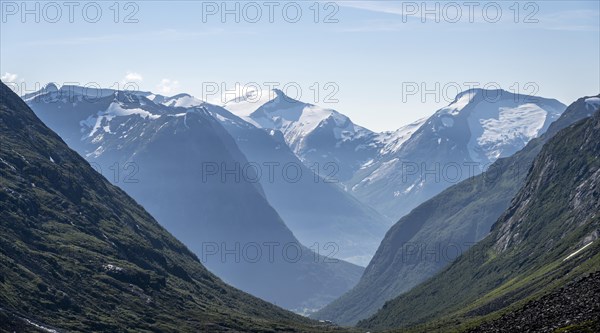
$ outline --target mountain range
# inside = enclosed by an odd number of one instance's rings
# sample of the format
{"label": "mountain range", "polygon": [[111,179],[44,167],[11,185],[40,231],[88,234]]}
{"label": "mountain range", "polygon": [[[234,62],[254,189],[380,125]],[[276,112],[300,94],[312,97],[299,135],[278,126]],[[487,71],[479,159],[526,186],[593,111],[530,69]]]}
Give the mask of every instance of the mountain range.
{"label": "mountain range", "polygon": [[268,201],[260,182],[255,181],[255,174],[242,174],[243,166],[250,164],[233,138],[221,124],[205,107],[189,108],[155,103],[154,98],[166,102],[162,97],[147,93],[89,89],[71,86],[48,86],[44,90],[23,98],[42,120],[111,181],[122,188],[150,212],[159,222],[192,250],[209,269],[229,284],[280,306],[302,313],[320,308],[352,287],[359,280],[363,268],[326,255],[330,252],[317,253],[300,243]]}
{"label": "mountain range", "polygon": [[208,271],[194,254],[171,235],[137,203],[117,187],[111,184],[38,119],[25,103],[4,84],[0,83],[0,255],[0,330],[9,332],[116,331],[156,331],[169,332],[192,331],[265,331],[298,332],[331,330],[231,287]]}
{"label": "mountain range", "polygon": [[[284,319],[272,319],[270,310],[242,322],[238,328],[225,319],[215,326],[219,330],[244,330],[247,322],[255,330],[296,331],[338,330],[330,324],[357,325],[359,330],[440,331],[506,331],[518,326],[535,331],[563,329],[567,324],[582,330],[595,328],[598,307],[572,301],[559,312],[559,302],[592,295],[598,268],[598,197],[600,96],[581,98],[568,107],[555,100],[514,94],[501,90],[472,89],[459,94],[452,103],[431,115],[393,131],[377,133],[357,125],[337,111],[292,99],[279,90],[264,92],[257,102],[252,93],[217,106],[185,94],[166,96],[146,92],[49,85],[42,90],[22,97],[27,104],[98,172],[133,197],[199,257],[201,268],[224,279],[223,288],[237,292],[226,283],[283,307],[319,319],[322,325],[273,307]],[[147,303],[152,301],[157,279],[152,266],[146,276],[122,261],[101,266],[107,275],[141,288]],[[52,322],[35,322],[29,311],[0,308],[0,315],[14,326],[57,325]],[[247,304],[258,301],[249,295],[238,304],[242,318]],[[16,170],[14,155],[2,160],[7,169]],[[54,165],[61,159],[48,150],[48,161]],[[114,246],[111,233],[102,233],[103,238]],[[12,229],[7,228],[9,237],[19,238]],[[4,187],[7,193],[14,196],[14,187]],[[36,198],[30,206],[37,207],[41,199]],[[77,186],[69,183],[67,193]]]}
{"label": "mountain range", "polygon": [[398,221],[387,233],[374,257],[356,287],[314,315],[317,318],[326,318],[342,324],[353,324],[372,315],[389,300],[411,289],[434,275],[483,238],[488,235],[491,227],[501,215],[510,205],[511,201],[523,184],[533,161],[545,143],[559,131],[577,121],[590,116],[594,110],[593,97],[584,97],[569,106],[559,119],[549,125],[548,131],[540,137],[532,140],[521,150],[509,157],[498,159],[483,173],[452,186],[420,205]]}
{"label": "mountain range", "polygon": [[510,93],[502,90],[471,89],[458,94],[453,102],[434,113],[431,117],[418,120],[395,131],[377,133],[355,124],[346,116],[334,110],[295,100],[278,90],[260,92],[260,99],[251,94],[225,103],[224,107],[257,127],[281,131],[287,144],[303,162],[324,174],[333,173],[344,190],[391,220],[399,219],[421,203],[449,187],[484,171],[499,158],[510,156],[525,146],[528,142],[544,133],[550,124],[560,116],[566,106],[556,100]]}
{"label": "mountain range", "polygon": [[[600,158],[600,112],[596,103],[598,96],[578,100],[568,111],[569,120],[579,117],[577,109],[585,108],[590,116],[562,129],[556,128],[557,133],[544,144],[532,163],[522,185],[508,206],[492,226],[489,235],[458,257],[446,268],[420,285],[388,302],[374,315],[358,323],[360,328],[383,329],[410,327],[414,330],[444,330],[450,327],[467,329],[523,307],[527,301],[535,300],[571,282],[585,277],[599,270],[600,248],[597,241],[600,228]],[[584,315],[577,315],[558,325],[566,328],[586,324],[580,318]],[[593,321],[597,324],[598,308],[591,304]],[[593,289],[586,292],[594,294]]]}

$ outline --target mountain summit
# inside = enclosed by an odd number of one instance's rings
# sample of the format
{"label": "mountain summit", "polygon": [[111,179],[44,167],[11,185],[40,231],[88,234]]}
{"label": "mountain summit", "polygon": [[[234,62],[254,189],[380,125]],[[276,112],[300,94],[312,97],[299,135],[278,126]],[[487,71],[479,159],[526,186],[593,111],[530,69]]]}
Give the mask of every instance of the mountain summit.
{"label": "mountain summit", "polygon": [[39,120],[21,99],[2,83],[0,87],[0,255],[0,321],[2,330],[17,331],[154,331],[174,332],[181,331],[303,331],[320,330],[312,322],[228,286],[204,267],[195,255],[166,231],[139,205],[121,190],[112,185]]}
{"label": "mountain summit", "polygon": [[531,140],[544,133],[552,122],[562,114],[566,106],[556,100],[515,94],[501,90],[474,89],[460,93],[451,104],[439,110],[420,125],[409,138],[402,142],[399,148],[389,149],[372,161],[365,165],[346,183],[352,194],[390,218],[399,219],[421,203],[450,186],[483,172],[495,161],[499,158],[510,156],[522,148]]}

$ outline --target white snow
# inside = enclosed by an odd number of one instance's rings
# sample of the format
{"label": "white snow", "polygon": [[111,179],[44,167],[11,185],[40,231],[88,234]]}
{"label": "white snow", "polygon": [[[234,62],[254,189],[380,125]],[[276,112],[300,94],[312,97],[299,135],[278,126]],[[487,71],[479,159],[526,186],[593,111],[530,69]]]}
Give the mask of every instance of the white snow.
{"label": "white snow", "polygon": [[228,101],[222,106],[229,111],[242,118],[252,123],[254,122],[250,119],[250,115],[260,107],[270,101],[276,98],[277,94],[272,90],[251,90],[243,96]]}
{"label": "white snow", "polygon": [[599,108],[600,108],[600,97],[590,97],[592,98],[587,98],[585,101],[589,107],[590,107],[595,110]]}
{"label": "white snow", "polygon": [[49,157],[50,162],[55,163],[54,159],[50,156]]}
{"label": "white snow", "polygon": [[[143,118],[156,119],[160,118],[160,115],[153,114],[140,108],[125,109],[118,101],[113,101],[106,110],[98,112],[95,116],[91,116],[80,122],[80,126],[82,126],[82,132],[86,132],[86,128],[91,128],[91,130],[87,136],[89,138],[95,135],[100,128],[106,133],[111,133],[109,123],[114,117],[125,116],[138,115]],[[85,137],[81,139],[87,139]],[[106,123],[103,121],[106,120]]]}
{"label": "white snow", "polygon": [[404,126],[397,130],[392,132],[385,132],[379,135],[377,141],[383,144],[383,148],[380,149],[380,155],[393,154],[399,151],[402,146],[413,134],[416,131],[424,124],[427,118],[423,118]]}
{"label": "white snow", "polygon": [[119,272],[123,270],[123,268],[112,264],[106,264],[102,266],[105,270],[110,271]]}
{"label": "white snow", "polygon": [[413,184],[407,188],[403,191],[404,194],[408,194],[415,186],[417,184]]}
{"label": "white snow", "polygon": [[45,332],[52,333],[58,333],[58,331],[53,329],[48,328],[44,326],[37,324],[28,319],[25,318],[26,323],[37,328]]}
{"label": "white snow", "polygon": [[181,107],[188,108],[202,105],[204,103],[203,101],[192,96],[187,95],[183,95],[176,98],[172,98],[174,97],[168,99],[164,102],[162,104],[167,106],[174,107]]}
{"label": "white snow", "polygon": [[282,132],[286,141],[293,151],[297,153],[303,148],[305,138],[316,129],[323,125],[325,120],[334,122],[333,134],[339,144],[344,141],[359,137],[367,134],[368,130],[353,124],[349,118],[332,109],[328,109],[294,100],[286,96],[280,91],[261,90],[251,92],[242,97],[229,101],[223,105],[226,109],[259,128],[278,130]]}
{"label": "white snow", "polygon": [[476,94],[477,93],[473,91],[462,94],[457,100],[453,102],[449,105],[439,110],[443,113],[445,113],[451,115],[458,115],[462,109],[470,103],[473,98]]}
{"label": "white snow", "polygon": [[[106,150],[102,147],[104,146],[98,146],[95,151],[91,153],[86,154],[86,157],[92,157],[96,158],[100,156]],[[100,140],[94,140],[97,141],[102,141]]]}
{"label": "white snow", "polygon": [[394,169],[396,165],[399,160],[398,158],[394,158],[392,159],[384,162],[367,177],[363,179],[360,183],[360,184],[370,182],[381,179],[385,177],[391,173],[392,169]]}
{"label": "white snow", "polygon": [[364,169],[369,167],[369,166],[373,165],[375,161],[373,160],[375,159],[371,159],[369,160],[362,165],[361,165],[360,169]]}
{"label": "white snow", "polygon": [[137,114],[144,118],[157,119],[161,116],[160,115],[156,115],[149,112],[145,110],[138,108],[126,109],[122,107],[120,103],[114,101],[104,113],[104,115],[121,116],[127,116]]}
{"label": "white snow", "polygon": [[573,257],[585,249],[593,243],[594,242],[591,242],[585,245],[581,248],[577,250],[569,255],[564,259],[563,258],[563,262]]}
{"label": "white snow", "polygon": [[474,138],[479,147],[484,147],[483,152],[489,161],[493,161],[502,156],[503,149],[514,144],[519,144],[523,146],[532,139],[537,137],[546,120],[547,112],[535,104],[529,103],[512,108],[508,107],[499,107],[497,119],[494,117],[478,119],[480,125],[481,133]]}

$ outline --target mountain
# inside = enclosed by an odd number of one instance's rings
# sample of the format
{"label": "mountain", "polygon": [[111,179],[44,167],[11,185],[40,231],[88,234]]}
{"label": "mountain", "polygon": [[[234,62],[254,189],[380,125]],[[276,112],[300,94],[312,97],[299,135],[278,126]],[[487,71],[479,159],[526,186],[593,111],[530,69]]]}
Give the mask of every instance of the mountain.
{"label": "mountain", "polygon": [[403,216],[421,203],[449,187],[484,171],[499,158],[510,156],[521,149],[532,139],[544,133],[550,124],[560,116],[566,106],[556,100],[515,94],[502,90],[472,89],[459,94],[454,101],[427,119],[421,119],[392,132],[376,133],[355,124],[346,116],[336,111],[292,99],[280,91],[254,93],[225,103],[225,108],[260,128],[279,130],[294,153],[307,165],[324,173],[333,173],[347,192],[388,218],[395,220]]}
{"label": "mountain", "polygon": [[[560,330],[574,332],[600,332],[600,303],[596,300],[600,292],[600,270],[585,277],[576,280],[536,300],[532,300],[521,307],[505,314],[500,318],[484,323],[473,329],[469,329],[469,333],[486,332],[510,332],[516,329],[531,332],[543,332]],[[577,318],[574,322],[573,318]]]}
{"label": "mountain", "polygon": [[578,100],[569,106],[559,119],[552,123],[544,135],[530,141],[522,150],[507,158],[500,158],[481,174],[452,186],[420,205],[402,218],[388,231],[377,252],[356,287],[314,315],[315,318],[332,320],[341,324],[353,324],[372,315],[389,300],[409,290],[420,283],[431,277],[488,234],[492,225],[511,204],[511,200],[522,186],[534,159],[541,150],[543,145],[559,131],[577,121],[590,116],[595,111],[593,101],[598,97],[586,97]]}
{"label": "mountain", "polygon": [[565,109],[565,105],[555,100],[514,94],[501,90],[472,89],[459,94],[451,104],[439,110],[429,118],[406,140],[393,151],[384,152],[365,165],[345,184],[358,199],[373,207],[383,214],[393,219],[397,219],[405,215],[418,205],[449,187],[484,171],[499,158],[510,156],[521,149],[531,140],[544,133],[550,124],[557,119]]}
{"label": "mountain", "polygon": [[302,332],[328,329],[226,285],[202,265],[196,256],[158,224],[144,209],[117,187],[112,185],[39,120],[23,101],[4,84],[0,84],[0,331],[40,331],[51,332],[74,331],[156,331],[169,332],[192,331],[261,331]]}
{"label": "mountain", "polygon": [[250,92],[251,95],[235,99],[225,103],[224,108],[260,128],[277,130],[283,133],[284,139],[293,152],[308,166],[315,170],[320,170],[322,175],[332,177],[343,182],[352,178],[355,172],[367,161],[373,158],[382,146],[378,141],[379,135],[369,130],[355,124],[347,117],[339,112],[296,100],[284,94],[281,90],[273,89],[272,91]]}
{"label": "mountain", "polygon": [[181,106],[169,106],[153,102],[171,103],[166,98],[148,93],[87,89],[79,87],[64,86],[59,89],[53,87],[24,98],[43,121],[115,184],[122,188],[148,210],[159,222],[192,250],[211,271],[231,285],[283,307],[299,312],[313,311],[321,307],[351,288],[359,279],[363,268],[314,253],[299,242],[268,202],[263,189],[250,168],[244,175],[241,167],[249,164],[234,140],[217,119],[204,108],[185,108]]}
{"label": "mountain", "polygon": [[[382,309],[369,319],[359,322],[358,327],[373,329],[412,327],[419,330],[446,330],[450,327],[469,327],[495,318],[587,275],[600,270],[600,248],[598,241],[600,226],[600,111],[596,111],[592,116],[561,130],[545,144],[535,159],[522,186],[509,206],[494,224],[489,235],[459,257],[447,268],[417,287],[385,304]],[[576,313],[569,317],[570,323],[560,323],[561,327],[582,324],[583,313]]]}
{"label": "mountain", "polygon": [[188,95],[180,95],[163,99],[162,103],[170,107],[181,106],[188,108],[203,108],[216,118],[234,139],[237,145],[247,158],[248,162],[247,169],[255,170],[269,202],[276,210],[301,243],[309,245],[311,249],[326,254],[333,254],[337,258],[360,265],[366,266],[372,257],[385,233],[391,225],[390,221],[340,188],[337,180],[304,165],[287,145],[281,132],[277,130],[259,128],[221,107],[198,100]]}

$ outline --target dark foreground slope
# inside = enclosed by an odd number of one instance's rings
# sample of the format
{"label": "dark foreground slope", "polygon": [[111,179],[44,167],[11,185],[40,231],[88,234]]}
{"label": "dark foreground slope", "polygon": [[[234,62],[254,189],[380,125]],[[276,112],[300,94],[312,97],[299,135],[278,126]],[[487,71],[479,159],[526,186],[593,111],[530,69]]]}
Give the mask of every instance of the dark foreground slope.
{"label": "dark foreground slope", "polygon": [[161,227],[145,210],[118,188],[111,185],[37,118],[24,102],[4,85],[0,85],[0,320],[3,330],[32,331],[33,324],[73,331],[228,331],[318,331],[312,322],[230,287],[205,269],[191,252]]}
{"label": "dark foreground slope", "polygon": [[332,320],[340,324],[353,324],[374,314],[387,301],[405,292],[434,275],[488,234],[492,225],[510,205],[511,200],[522,186],[533,161],[545,143],[559,131],[577,121],[590,116],[598,107],[594,104],[588,102],[594,98],[584,97],[571,104],[565,111],[560,118],[550,125],[547,132],[540,137],[532,140],[521,150],[510,157],[497,160],[486,172],[456,184],[417,207],[401,219],[388,231],[379,248],[359,282],[353,289],[314,315],[315,318]]}
{"label": "dark foreground slope", "polygon": [[541,295],[600,268],[600,246],[598,242],[600,219],[600,112],[596,112],[593,116],[561,131],[548,142],[536,158],[522,188],[512,201],[511,205],[493,226],[490,235],[461,256],[449,267],[421,285],[385,304],[383,308],[369,319],[359,322],[358,327],[376,329],[406,327],[429,322],[428,330],[460,325],[465,322],[483,319],[505,309]]}
{"label": "dark foreground slope", "polygon": [[515,330],[527,332],[553,332],[561,327],[563,331],[576,332],[600,332],[600,271],[575,281],[536,300],[529,302],[520,309],[510,312],[495,320],[483,324],[476,328],[468,331],[470,333],[477,333],[514,332]]}

